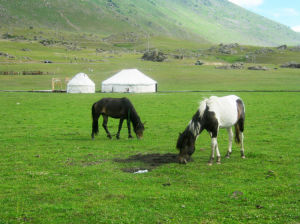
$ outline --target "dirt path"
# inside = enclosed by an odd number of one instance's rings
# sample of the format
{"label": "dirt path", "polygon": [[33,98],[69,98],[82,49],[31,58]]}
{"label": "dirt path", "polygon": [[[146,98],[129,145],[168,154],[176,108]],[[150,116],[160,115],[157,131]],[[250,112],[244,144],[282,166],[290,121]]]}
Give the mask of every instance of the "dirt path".
{"label": "dirt path", "polygon": [[79,30],[81,29],[72,23],[71,22],[67,17],[66,18],[62,12],[59,12],[62,18],[64,18],[68,24],[72,27],[77,31],[81,31]]}

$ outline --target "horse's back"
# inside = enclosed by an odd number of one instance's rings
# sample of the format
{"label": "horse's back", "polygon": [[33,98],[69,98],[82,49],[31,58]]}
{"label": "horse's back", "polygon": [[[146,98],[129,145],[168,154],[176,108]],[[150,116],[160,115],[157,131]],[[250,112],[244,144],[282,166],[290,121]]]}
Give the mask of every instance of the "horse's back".
{"label": "horse's back", "polygon": [[237,121],[238,117],[237,102],[237,100],[241,100],[238,96],[232,95],[228,95],[230,96],[218,97],[214,96],[210,97],[207,101],[207,106],[209,107],[209,111],[211,111],[215,113],[216,117],[218,120],[220,128],[225,128],[233,126]]}
{"label": "horse's back", "polygon": [[99,113],[102,114],[104,114],[114,118],[127,118],[127,113],[129,108],[131,108],[131,104],[132,105],[129,99],[125,97],[121,98],[103,98],[96,102],[94,105]]}

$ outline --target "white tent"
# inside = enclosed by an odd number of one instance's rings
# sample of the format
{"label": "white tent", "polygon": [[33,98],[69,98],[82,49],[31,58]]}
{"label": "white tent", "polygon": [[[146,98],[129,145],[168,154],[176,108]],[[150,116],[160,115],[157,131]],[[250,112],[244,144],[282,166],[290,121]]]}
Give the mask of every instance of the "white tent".
{"label": "white tent", "polygon": [[95,84],[86,74],[82,73],[79,73],[76,75],[68,82],[67,87],[67,93],[95,93]]}
{"label": "white tent", "polygon": [[157,82],[136,69],[124,69],[119,72],[110,78],[102,82],[102,86],[101,91],[104,92],[120,92],[141,93],[147,93],[156,92],[157,90]]}

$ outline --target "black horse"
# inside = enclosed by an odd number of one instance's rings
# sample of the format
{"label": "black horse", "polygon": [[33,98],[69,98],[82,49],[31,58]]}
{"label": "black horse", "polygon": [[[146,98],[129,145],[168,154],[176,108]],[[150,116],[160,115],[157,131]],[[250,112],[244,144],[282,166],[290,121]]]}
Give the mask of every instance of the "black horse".
{"label": "black horse", "polygon": [[130,122],[132,122],[133,128],[136,135],[139,139],[143,137],[144,125],[141,121],[134,107],[128,98],[104,98],[93,104],[92,109],[92,116],[93,120],[91,137],[94,139],[94,135],[97,135],[99,131],[98,126],[98,120],[101,115],[103,116],[103,127],[107,133],[107,137],[111,139],[112,137],[110,133],[107,128],[108,116],[116,119],[120,119],[118,131],[116,137],[118,140],[120,137],[120,133],[124,119],[128,120],[127,121],[128,133],[128,138],[132,138]]}

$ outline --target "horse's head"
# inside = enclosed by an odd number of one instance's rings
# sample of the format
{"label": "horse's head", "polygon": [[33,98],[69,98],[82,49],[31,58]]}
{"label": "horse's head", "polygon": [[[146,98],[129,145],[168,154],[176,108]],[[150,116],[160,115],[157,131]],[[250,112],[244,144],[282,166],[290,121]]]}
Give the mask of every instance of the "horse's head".
{"label": "horse's head", "polygon": [[194,153],[195,149],[195,143],[196,139],[194,135],[190,132],[186,130],[182,133],[179,133],[179,136],[177,142],[176,148],[180,151],[179,156],[179,163],[184,164],[185,164],[189,161],[192,154]]}
{"label": "horse's head", "polygon": [[134,128],[134,132],[135,132],[138,139],[144,138],[143,137],[143,132],[145,128],[144,129],[144,124],[142,122],[138,122],[138,123]]}

